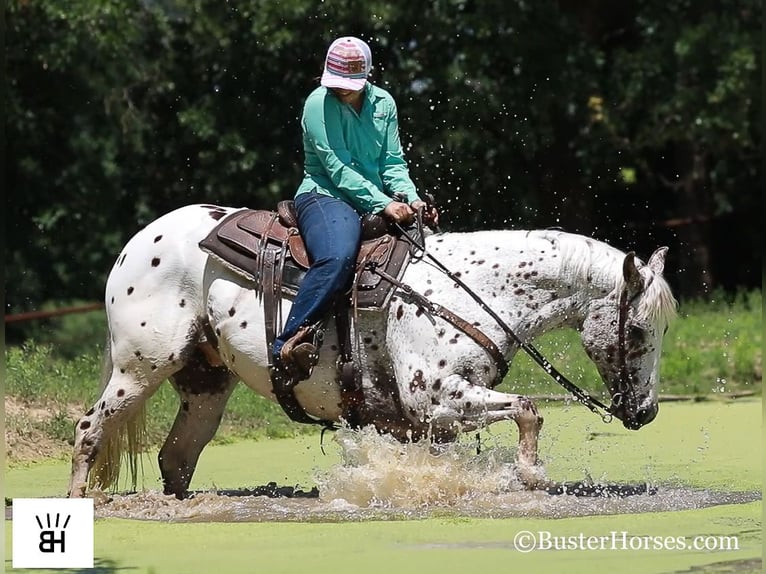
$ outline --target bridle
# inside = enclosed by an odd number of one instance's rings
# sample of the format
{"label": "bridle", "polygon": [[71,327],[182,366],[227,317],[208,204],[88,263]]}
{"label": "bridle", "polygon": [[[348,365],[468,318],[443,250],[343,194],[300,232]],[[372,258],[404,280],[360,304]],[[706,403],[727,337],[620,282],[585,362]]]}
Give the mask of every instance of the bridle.
{"label": "bridle", "polygon": [[[633,387],[629,384],[630,375],[627,363],[626,332],[626,328],[628,312],[631,300],[628,299],[628,285],[626,284],[621,291],[618,302],[618,341],[617,356],[619,368],[619,377],[616,391],[612,396],[612,404],[610,408],[611,414],[623,405],[623,400],[628,407],[634,407],[637,400],[635,394]],[[635,408],[630,408],[630,412],[634,412]]]}

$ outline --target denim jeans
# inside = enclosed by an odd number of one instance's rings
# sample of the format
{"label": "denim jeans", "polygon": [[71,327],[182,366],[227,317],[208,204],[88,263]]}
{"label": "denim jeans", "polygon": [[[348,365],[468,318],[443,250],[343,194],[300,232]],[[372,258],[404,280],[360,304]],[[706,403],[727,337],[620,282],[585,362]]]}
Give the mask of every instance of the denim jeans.
{"label": "denim jeans", "polygon": [[295,202],[299,226],[309,256],[310,266],[294,300],[283,331],[274,342],[273,355],[277,358],[284,343],[297,333],[298,328],[318,322],[330,308],[337,294],[347,289],[352,278],[361,237],[361,218],[352,206],[341,200],[312,191],[296,195]]}

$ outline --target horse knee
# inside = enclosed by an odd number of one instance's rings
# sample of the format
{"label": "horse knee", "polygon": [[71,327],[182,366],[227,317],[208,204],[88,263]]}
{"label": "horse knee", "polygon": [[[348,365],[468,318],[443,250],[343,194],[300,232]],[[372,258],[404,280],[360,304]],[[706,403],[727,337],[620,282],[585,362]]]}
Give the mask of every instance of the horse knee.
{"label": "horse knee", "polygon": [[85,463],[92,464],[96,454],[103,432],[103,424],[95,406],[93,407],[75,423],[74,429],[73,457],[79,457],[84,458]]}
{"label": "horse knee", "polygon": [[[432,389],[430,398],[431,408],[431,422],[437,426],[454,428],[459,427],[464,430],[474,430],[497,420],[491,413],[504,407],[495,399],[501,394],[481,386],[474,384],[458,375],[454,375],[444,379],[439,389]],[[504,414],[502,418],[508,418]]]}

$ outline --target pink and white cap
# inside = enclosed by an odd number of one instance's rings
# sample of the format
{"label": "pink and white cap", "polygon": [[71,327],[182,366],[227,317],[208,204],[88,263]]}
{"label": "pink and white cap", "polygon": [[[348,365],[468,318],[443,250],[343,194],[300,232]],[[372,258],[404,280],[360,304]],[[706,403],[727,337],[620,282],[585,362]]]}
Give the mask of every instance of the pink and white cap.
{"label": "pink and white cap", "polygon": [[372,66],[371,52],[369,46],[359,38],[347,36],[339,38],[332,43],[328,50],[325,62],[324,72],[321,78],[321,85],[330,88],[336,88],[352,90],[356,91],[362,89],[365,85]]}

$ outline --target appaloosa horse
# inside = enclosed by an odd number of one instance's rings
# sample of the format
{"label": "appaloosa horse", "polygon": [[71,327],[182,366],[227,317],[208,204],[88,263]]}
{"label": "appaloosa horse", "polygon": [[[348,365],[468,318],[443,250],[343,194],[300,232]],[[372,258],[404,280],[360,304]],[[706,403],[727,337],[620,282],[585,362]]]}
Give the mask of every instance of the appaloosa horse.
{"label": "appaloosa horse", "polygon": [[[229,396],[239,380],[264,397],[274,399],[268,371],[263,309],[249,282],[201,250],[197,244],[226,216],[239,209],[207,205],[190,205],[174,211],[149,224],[126,244],[110,273],[104,294],[109,327],[105,375],[101,397],[77,423],[69,496],[84,496],[88,485],[106,488],[118,478],[121,448],[128,447],[134,482],[141,416],[146,401],[167,378],[180,395],[180,409],[158,458],[166,493],[185,496],[201,452],[217,430]],[[560,231],[499,230],[433,234],[426,239],[426,250],[466,284],[525,342],[555,328],[570,327],[579,331],[585,351],[596,366],[611,396],[610,412],[634,430],[654,419],[658,410],[657,388],[663,335],[677,305],[662,275],[667,248],[659,248],[645,263],[602,242]],[[477,429],[512,418],[520,428],[518,463],[532,488],[537,474],[537,438],[542,420],[532,402],[523,396],[493,390],[499,370],[495,355],[400,289],[385,312],[361,312],[356,333],[364,348],[357,358],[362,370],[365,419],[360,422],[405,441],[437,436],[442,440],[454,439],[459,431]],[[520,347],[454,280],[425,259],[408,265],[402,281],[416,292],[467,321],[491,339],[509,363]],[[336,367],[338,341],[334,326],[329,325],[312,378],[297,385],[294,396],[309,415],[325,420],[340,421],[342,414]],[[212,338],[218,353],[207,352]]]}

